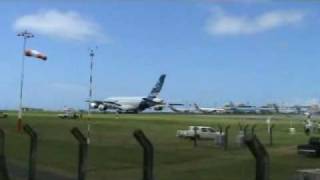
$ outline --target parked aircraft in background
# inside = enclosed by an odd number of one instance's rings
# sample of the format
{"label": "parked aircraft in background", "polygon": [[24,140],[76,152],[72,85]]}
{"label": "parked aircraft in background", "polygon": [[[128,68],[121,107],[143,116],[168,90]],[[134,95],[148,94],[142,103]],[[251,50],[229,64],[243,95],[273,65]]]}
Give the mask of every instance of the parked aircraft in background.
{"label": "parked aircraft in background", "polygon": [[260,113],[259,107],[258,109],[256,106],[254,106],[244,104],[240,104],[236,105],[232,102],[231,102],[227,104],[223,107],[227,113],[232,114],[251,114]]}
{"label": "parked aircraft in background", "polygon": [[229,102],[228,104],[224,105],[223,109],[225,109],[225,112],[228,114],[232,114],[236,112],[236,108],[233,102]]}
{"label": "parked aircraft in background", "polygon": [[312,105],[297,106],[299,110],[300,114],[303,114],[307,116],[308,117],[310,117],[314,115],[320,115],[320,105],[318,104],[310,104]]}
{"label": "parked aircraft in background", "polygon": [[235,113],[250,114],[252,114],[259,113],[259,109],[254,106],[244,104],[240,104],[234,107],[235,111]]}
{"label": "parked aircraft in background", "polygon": [[280,106],[278,112],[282,114],[297,114],[299,113],[298,109],[294,106]]}
{"label": "parked aircraft in background", "polygon": [[180,113],[195,113],[195,110],[189,107],[189,108],[186,107],[178,108],[175,106],[184,106],[184,104],[169,104],[169,106],[168,106],[173,112]]}
{"label": "parked aircraft in background", "polygon": [[317,105],[296,105],[295,107],[297,110],[299,114],[303,114],[310,111],[310,110],[314,110],[314,112],[319,112],[319,106]]}
{"label": "parked aircraft in background", "polygon": [[224,113],[227,111],[223,108],[208,108],[200,107],[195,103],[194,105],[196,110],[202,113]]}
{"label": "parked aircraft in background", "polygon": [[144,111],[144,110],[150,108],[154,107],[153,108],[158,111],[162,110],[165,104],[163,100],[158,97],[161,90],[165,81],[166,74],[162,74],[159,78],[158,82],[156,84],[152,89],[149,95],[144,97],[111,97],[104,100],[98,101],[100,100],[86,101],[90,103],[90,108],[93,109],[97,109],[101,111],[105,111],[110,109],[115,110],[119,113],[136,113]]}
{"label": "parked aircraft in background", "polygon": [[269,104],[259,107],[259,110],[261,114],[272,114],[277,113],[279,112],[279,108],[277,104]]}
{"label": "parked aircraft in background", "polygon": [[308,109],[306,110],[308,111],[303,112],[307,115],[319,115],[320,113],[320,105],[316,104],[312,105],[310,105]]}

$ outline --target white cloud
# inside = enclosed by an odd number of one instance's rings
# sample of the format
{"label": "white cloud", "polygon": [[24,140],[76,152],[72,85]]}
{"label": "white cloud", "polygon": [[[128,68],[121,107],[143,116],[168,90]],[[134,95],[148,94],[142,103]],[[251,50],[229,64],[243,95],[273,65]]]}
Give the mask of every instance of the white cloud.
{"label": "white cloud", "polygon": [[209,18],[206,25],[206,29],[209,34],[214,35],[234,35],[253,34],[270,30],[284,26],[293,25],[298,23],[302,21],[306,15],[302,11],[284,10],[272,11],[268,12],[255,16],[248,16],[234,15],[228,14],[221,9],[216,7],[213,12],[213,16]]}
{"label": "white cloud", "polygon": [[14,24],[14,30],[24,30],[26,29],[33,32],[54,37],[72,40],[86,41],[90,40],[91,41],[105,42],[106,38],[102,31],[100,26],[95,22],[87,19],[83,17],[79,14],[77,12],[71,11],[64,12],[55,10],[51,10],[47,11],[43,11],[33,14],[25,15],[17,19]]}

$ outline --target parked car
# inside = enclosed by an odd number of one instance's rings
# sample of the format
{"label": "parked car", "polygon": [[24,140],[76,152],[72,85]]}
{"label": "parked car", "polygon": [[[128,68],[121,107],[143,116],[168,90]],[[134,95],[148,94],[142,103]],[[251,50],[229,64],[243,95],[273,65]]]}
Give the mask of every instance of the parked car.
{"label": "parked car", "polygon": [[316,137],[311,137],[309,140],[308,144],[300,145],[297,146],[298,154],[306,155],[310,156],[314,156],[319,157],[320,155],[320,138]]}
{"label": "parked car", "polygon": [[57,116],[62,119],[78,119],[80,116],[75,112],[71,112],[67,111],[62,114],[58,114]]}
{"label": "parked car", "polygon": [[176,136],[180,138],[191,139],[196,138],[202,140],[212,140],[216,139],[217,135],[220,135],[220,132],[215,129],[211,127],[205,126],[188,126],[190,127],[186,130],[177,130]]}
{"label": "parked car", "polygon": [[3,112],[0,112],[0,118],[7,118],[8,116],[8,114]]}

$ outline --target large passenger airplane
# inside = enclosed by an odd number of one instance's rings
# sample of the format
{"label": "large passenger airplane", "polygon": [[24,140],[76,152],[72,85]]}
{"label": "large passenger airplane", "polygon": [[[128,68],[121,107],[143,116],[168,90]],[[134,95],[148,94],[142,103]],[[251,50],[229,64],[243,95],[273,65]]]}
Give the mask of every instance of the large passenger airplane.
{"label": "large passenger airplane", "polygon": [[162,75],[161,75],[158,81],[151,91],[149,95],[145,97],[111,97],[101,101],[97,100],[89,101],[91,110],[92,109],[97,109],[101,111],[105,111],[109,109],[115,110],[119,113],[136,113],[144,111],[144,110],[152,107],[156,110],[162,110],[162,109],[165,105],[164,100],[163,100],[158,97],[164,83],[166,75],[164,74]]}

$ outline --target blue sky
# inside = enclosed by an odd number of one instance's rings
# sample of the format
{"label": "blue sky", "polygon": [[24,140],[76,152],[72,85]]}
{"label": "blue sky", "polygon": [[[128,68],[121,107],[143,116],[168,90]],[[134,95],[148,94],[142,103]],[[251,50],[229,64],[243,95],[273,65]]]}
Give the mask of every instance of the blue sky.
{"label": "blue sky", "polygon": [[96,1],[92,3],[80,2],[76,3],[31,1],[27,3],[4,1],[0,7],[0,34],[2,45],[0,49],[1,88],[0,108],[16,108],[18,104],[19,84],[21,64],[22,39],[15,34],[25,28],[34,33],[36,37],[28,41],[28,48],[39,50],[48,56],[48,61],[44,62],[30,58],[26,58],[25,76],[24,105],[54,109],[62,108],[66,105],[81,108],[87,107],[84,102],[88,98],[89,76],[89,65],[88,48],[98,45],[95,61],[94,82],[94,99],[101,99],[111,96],[126,96],[147,95],[161,73],[167,73],[167,79],[161,95],[166,101],[188,103],[197,102],[205,106],[222,105],[229,101],[249,103],[259,105],[272,102],[293,104],[314,102],[320,98],[320,87],[318,83],[320,60],[319,44],[320,38],[320,3],[269,2],[259,3],[211,3],[207,1],[172,2],[166,1],[138,1],[117,3],[113,1]]}

